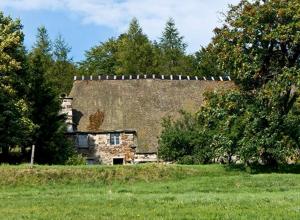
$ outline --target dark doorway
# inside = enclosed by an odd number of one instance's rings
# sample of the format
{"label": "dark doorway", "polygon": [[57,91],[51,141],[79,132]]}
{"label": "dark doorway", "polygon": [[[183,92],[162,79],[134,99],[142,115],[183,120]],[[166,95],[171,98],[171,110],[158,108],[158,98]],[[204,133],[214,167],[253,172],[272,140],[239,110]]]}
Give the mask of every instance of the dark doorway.
{"label": "dark doorway", "polygon": [[113,165],[123,165],[123,163],[124,159],[122,158],[113,158]]}

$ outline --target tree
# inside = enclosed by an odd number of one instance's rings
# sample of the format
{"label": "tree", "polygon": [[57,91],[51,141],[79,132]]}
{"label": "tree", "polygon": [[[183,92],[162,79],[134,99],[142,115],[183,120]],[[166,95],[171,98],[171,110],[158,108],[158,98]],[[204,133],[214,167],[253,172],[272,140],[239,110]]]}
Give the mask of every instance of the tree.
{"label": "tree", "polygon": [[[259,158],[267,164],[273,164],[284,161],[289,156],[299,149],[299,145],[295,139],[299,138],[299,132],[291,133],[289,126],[294,126],[294,123],[288,125],[286,121],[289,117],[293,117],[297,121],[299,116],[295,115],[299,107],[296,103],[299,98],[299,75],[300,35],[297,29],[300,23],[300,4],[298,0],[284,1],[275,0],[263,1],[258,0],[252,3],[248,1],[242,1],[236,6],[232,6],[226,18],[223,27],[215,30],[215,36],[212,42],[217,52],[218,62],[222,67],[224,71],[228,73],[234,78],[236,83],[240,86],[242,93],[251,94],[254,105],[250,105],[247,110],[248,122],[241,145],[244,150],[241,154],[244,155],[244,159],[249,161],[251,157]],[[250,138],[255,134],[256,138]]]}
{"label": "tree", "polygon": [[223,72],[223,71],[220,67],[216,61],[218,60],[217,53],[211,43],[206,48],[202,47],[200,50],[195,53],[194,58],[195,59],[193,69],[195,73],[194,74],[198,76],[204,76],[209,77],[213,76],[216,77],[223,76],[227,76],[227,73]]}
{"label": "tree", "polygon": [[[230,163],[232,155],[238,155],[245,164],[261,163],[275,167],[281,163],[285,163],[292,157],[295,161],[299,157],[300,147],[299,143],[300,137],[300,100],[299,96],[300,78],[300,34],[297,28],[300,23],[300,3],[296,0],[283,1],[275,0],[256,1],[252,2],[243,0],[236,6],[231,6],[222,27],[215,29],[215,35],[211,43],[205,52],[204,57],[214,57],[218,69],[231,76],[238,87],[236,91],[230,91],[219,94],[209,94],[206,98],[206,105],[199,110],[198,117],[201,134],[205,134],[206,139],[201,135],[195,137],[196,142],[202,141],[213,149],[216,157],[227,157]],[[204,63],[205,68],[209,66]]]}
{"label": "tree", "polygon": [[227,92],[220,92],[216,93],[212,92],[205,94],[205,106],[202,106],[199,112],[193,115],[189,113],[183,112],[179,120],[173,121],[169,118],[163,121],[163,130],[160,137],[160,141],[159,154],[163,159],[176,161],[189,164],[210,163],[216,160],[222,161],[226,163],[232,163],[232,157],[237,154],[238,150],[237,145],[243,130],[244,125],[241,120],[241,116],[243,115],[246,103],[239,91],[234,90]]}
{"label": "tree", "polygon": [[1,138],[0,145],[1,152],[0,155],[0,162],[20,162],[19,158],[17,160],[10,157],[10,151],[18,147],[21,151],[20,157],[26,156],[25,148],[28,146],[31,140],[31,134],[35,128],[34,124],[32,122],[29,118],[29,111],[27,102],[23,98],[18,97],[17,93],[12,86],[12,82],[7,78],[1,78],[0,81],[0,140]]}
{"label": "tree", "polygon": [[194,117],[190,114],[186,112],[181,112],[181,116],[179,120],[174,121],[169,117],[164,119],[162,123],[163,129],[159,141],[160,145],[158,155],[163,159],[169,161],[180,161],[187,162],[188,159],[188,163],[193,163],[193,158],[192,156],[194,152],[194,147],[192,140],[194,140],[196,135],[195,128],[195,122]]}
{"label": "tree", "polygon": [[[33,142],[36,146],[36,154],[35,159],[37,163],[62,163],[66,161],[71,152],[69,144],[64,135],[66,130],[65,123],[65,117],[59,114],[61,101],[59,98],[58,91],[54,89],[49,79],[54,62],[52,58],[52,53],[50,49],[50,44],[44,27],[38,29],[37,40],[32,50],[29,54],[29,71],[31,75],[30,88],[30,94],[29,99],[31,107],[31,119],[38,127],[33,135]],[[68,49],[61,39],[56,40],[56,47],[54,56],[61,65],[67,58],[67,53]],[[57,78],[58,80],[58,76],[53,76]]]}
{"label": "tree", "polygon": [[57,38],[55,39],[54,44],[53,56],[55,61],[62,62],[67,62],[72,60],[69,58],[69,54],[71,51],[71,47],[68,46],[68,45],[63,38],[62,35],[59,34]]}
{"label": "tree", "polygon": [[162,36],[160,40],[160,45],[163,50],[167,53],[172,51],[182,55],[185,53],[186,46],[187,46],[183,41],[183,36],[180,36],[179,32],[175,25],[175,22],[171,17],[167,22]]}
{"label": "tree", "polygon": [[120,36],[118,40],[118,44],[116,56],[117,65],[116,66],[116,74],[123,74],[127,75],[134,74],[144,74],[151,73],[153,69],[153,54],[151,42],[148,39],[148,38],[143,32],[136,18],[133,18],[129,26],[128,32]]}
{"label": "tree", "polygon": [[218,57],[218,62],[227,73],[233,77],[238,84],[242,86],[246,91],[263,87],[268,82],[283,73],[283,67],[289,68],[299,66],[300,42],[300,35],[298,31],[300,13],[299,10],[299,1],[295,0],[284,1],[276,0],[271,0],[263,1],[257,0],[253,3],[243,0],[236,6],[232,6],[226,18],[223,27],[215,29],[215,36],[212,43],[216,50]]}
{"label": "tree", "polygon": [[66,130],[64,115],[59,114],[61,101],[56,93],[47,81],[45,77],[45,71],[43,64],[43,55],[36,51],[31,54],[30,70],[32,74],[31,94],[30,99],[32,111],[32,120],[38,127],[33,137],[33,142],[36,146],[36,154],[35,159],[37,163],[46,163],[50,164],[55,163],[64,163],[68,158],[71,152],[68,142],[64,134]]}
{"label": "tree", "polygon": [[82,62],[80,64],[80,71],[86,74],[93,75],[114,75],[115,73],[117,58],[116,59],[117,45],[117,40],[110,38],[109,40],[96,46],[91,48],[90,50],[85,52],[86,59]]}
{"label": "tree", "polygon": [[185,50],[187,46],[183,41],[183,36],[180,36],[178,29],[176,28],[174,20],[171,17],[167,22],[164,30],[160,39],[159,46],[161,50],[161,56],[160,60],[161,60],[159,67],[159,72],[162,74],[170,75],[171,74],[182,74],[186,73],[185,68]]}
{"label": "tree", "polygon": [[172,74],[191,75],[196,75],[198,71],[194,71],[197,67],[195,56],[185,54],[186,45],[183,41],[183,37],[179,35],[179,33],[175,26],[174,20],[170,19],[167,24],[160,42],[151,42],[145,34],[139,24],[137,19],[133,18],[126,33],[122,33],[117,39],[111,38],[107,41],[93,47],[85,53],[86,59],[79,63],[80,67],[80,71],[83,75],[88,73],[90,75],[128,75],[149,74],[168,75]]}
{"label": "tree", "polygon": [[52,65],[48,74],[47,79],[51,84],[51,85],[56,92],[60,94],[68,94],[70,91],[72,87],[73,80],[73,76],[76,75],[77,70],[71,58],[69,58],[69,54],[71,50],[71,49],[65,41],[61,35],[58,35],[54,42],[53,58],[54,60]]}
{"label": "tree", "polygon": [[41,61],[44,69],[48,71],[49,71],[50,68],[53,62],[52,55],[52,43],[50,39],[49,38],[47,29],[43,26],[42,26],[37,29],[36,42],[35,42],[32,50],[31,53],[39,53],[41,56]]}
{"label": "tree", "polygon": [[23,154],[30,140],[31,134],[35,127],[29,117],[28,104],[26,100],[26,96],[24,94],[25,86],[25,81],[21,78],[26,76],[26,71],[24,63],[25,57],[25,52],[23,44],[23,38],[22,27],[19,20],[13,20],[12,18],[4,16],[4,14],[0,11],[0,153],[0,162],[12,162],[9,157],[9,153],[13,148],[20,147]]}

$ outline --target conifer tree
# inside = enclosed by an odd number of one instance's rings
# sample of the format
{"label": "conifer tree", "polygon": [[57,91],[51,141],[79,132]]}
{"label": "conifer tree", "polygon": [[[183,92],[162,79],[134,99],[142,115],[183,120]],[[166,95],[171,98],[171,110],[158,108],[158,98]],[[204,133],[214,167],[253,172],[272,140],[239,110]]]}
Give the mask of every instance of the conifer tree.
{"label": "conifer tree", "polygon": [[[63,163],[69,155],[70,149],[65,137],[64,138],[65,127],[65,117],[59,114],[60,108],[60,100],[57,92],[51,85],[47,79],[48,75],[51,71],[51,64],[53,65],[49,41],[46,32],[44,28],[39,28],[38,31],[37,40],[32,50],[29,55],[29,69],[31,76],[30,100],[32,111],[32,120],[38,127],[33,137],[33,142],[36,146],[36,161],[39,163]],[[63,59],[63,55],[60,59]]]}
{"label": "conifer tree", "polygon": [[153,54],[152,47],[151,43],[148,38],[143,32],[136,18],[133,18],[130,24],[127,32],[119,37],[118,42],[118,48],[116,56],[117,58],[117,63],[116,72],[119,74],[123,74],[127,75],[132,74],[146,74],[151,72],[152,70]]}
{"label": "conifer tree", "polygon": [[32,52],[39,53],[41,56],[41,61],[44,69],[49,70],[49,68],[52,64],[53,60],[52,59],[52,43],[49,37],[47,29],[43,26],[42,26],[37,29],[36,41],[34,44]]}
{"label": "conifer tree", "polygon": [[68,94],[72,86],[73,78],[74,75],[76,75],[76,68],[72,60],[69,56],[71,49],[65,41],[61,35],[60,35],[54,40],[53,57],[54,61],[49,73],[48,74],[48,79],[47,79],[51,84],[54,89],[60,94],[65,93],[63,94]]}
{"label": "conifer tree", "polygon": [[54,44],[53,56],[55,61],[66,62],[71,60],[68,56],[71,51],[71,47],[66,43],[62,36],[62,35],[59,34],[57,38],[55,39]]}
{"label": "conifer tree", "polygon": [[159,72],[166,74],[184,74],[185,70],[185,50],[187,46],[183,41],[183,36],[180,36],[180,34],[178,30],[175,25],[175,22],[171,17],[167,22],[164,30],[160,39],[159,45],[162,52],[161,63],[160,62]]}

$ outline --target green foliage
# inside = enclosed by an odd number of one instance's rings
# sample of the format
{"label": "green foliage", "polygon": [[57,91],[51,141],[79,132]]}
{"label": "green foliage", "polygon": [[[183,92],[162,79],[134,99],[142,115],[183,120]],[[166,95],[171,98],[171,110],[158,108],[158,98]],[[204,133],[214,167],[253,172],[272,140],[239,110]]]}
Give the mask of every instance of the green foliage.
{"label": "green foliage", "polygon": [[116,63],[117,61],[116,69],[116,73],[121,75],[122,74],[128,75],[133,74],[137,75],[138,74],[148,74],[152,72],[152,63],[153,55],[152,46],[147,36],[143,34],[142,29],[139,25],[138,21],[134,18],[130,23],[128,31],[124,34],[119,37],[118,42],[118,46],[116,56]]}
{"label": "green foliage", "polygon": [[30,103],[31,103],[32,113],[31,117],[33,122],[39,127],[34,134],[33,142],[36,146],[36,153],[35,160],[39,163],[63,163],[68,157],[70,145],[69,144],[64,136],[66,130],[65,123],[65,117],[59,113],[61,100],[47,81],[45,77],[47,70],[43,64],[45,54],[41,54],[41,49],[37,48],[32,51],[30,59],[30,71],[32,75]]}
{"label": "green foliage", "polygon": [[46,71],[48,72],[46,77],[48,82],[50,82],[52,88],[59,94],[69,94],[70,91],[72,87],[73,81],[73,77],[77,72],[77,68],[70,57],[69,56],[71,49],[65,41],[61,35],[60,35],[54,40],[53,60],[52,64],[49,68],[50,71]]}
{"label": "green foliage", "polygon": [[71,91],[73,81],[73,77],[77,72],[77,67],[69,56],[71,49],[60,34],[52,43],[48,35],[47,29],[43,26],[40,26],[37,31],[36,41],[33,47],[28,56],[29,62],[33,62],[32,61],[34,54],[40,54],[41,64],[45,72],[45,79],[55,91],[59,94],[67,94]]}
{"label": "green foliage", "polygon": [[42,26],[37,29],[36,42],[35,42],[32,50],[29,55],[29,61],[30,63],[32,58],[35,54],[39,54],[40,56],[41,62],[39,63],[43,66],[39,67],[46,71],[45,75],[46,74],[50,74],[50,67],[51,67],[53,63],[52,54],[52,43],[50,39],[49,38],[47,30],[44,26]]}
{"label": "green foliage", "polygon": [[221,69],[216,61],[218,60],[218,53],[213,49],[216,49],[212,47],[212,43],[205,48],[203,46],[200,50],[195,53],[194,58],[194,63],[193,68],[195,73],[193,74],[200,76],[206,76],[210,77],[212,76],[217,77],[221,76],[225,76],[229,75],[227,74]]}
{"label": "green foliage", "polygon": [[126,33],[121,34],[116,40],[112,38],[92,48],[85,53],[86,59],[79,63],[80,67],[80,71],[84,74],[88,73],[90,75],[128,75],[147,74],[170,75],[170,74],[193,75],[198,74],[195,70],[196,66],[196,58],[192,55],[186,55],[185,51],[186,45],[183,41],[183,37],[179,33],[176,27],[173,19],[169,19],[166,26],[159,43],[155,42],[151,42],[143,32],[136,18],[133,18]]}
{"label": "green foliage", "polygon": [[[223,27],[215,29],[215,36],[211,44],[199,54],[198,59],[200,60],[199,71],[206,70],[222,71],[232,76],[239,87],[235,90],[221,93],[211,93],[206,95],[206,103],[200,110],[195,118],[195,126],[189,130],[181,129],[177,132],[188,137],[179,136],[182,141],[188,138],[188,143],[196,143],[195,147],[201,145],[209,146],[210,151],[200,151],[201,156],[209,152],[213,152],[211,157],[228,163],[232,162],[232,156],[237,156],[246,164],[258,163],[271,166],[275,168],[282,163],[286,163],[290,160],[295,161],[299,158],[300,147],[299,143],[300,137],[299,90],[300,64],[300,37],[298,29],[300,22],[300,1],[280,1],[276,0],[248,2],[243,0],[236,6],[232,6],[226,17]],[[188,145],[184,142],[177,142],[180,146],[173,147],[173,143],[168,141],[163,135],[175,128],[180,121],[164,126],[161,143],[169,146],[169,151],[180,149],[185,149]],[[183,155],[195,157],[197,151]],[[194,134],[196,129],[197,136],[189,136]],[[212,67],[214,60],[216,65]],[[168,155],[163,155],[166,159]]]}
{"label": "green foliage", "polygon": [[70,61],[68,55],[71,51],[71,49],[65,41],[61,35],[57,35],[59,36],[55,39],[54,45],[53,56],[55,61],[64,62]]}
{"label": "green foliage", "polygon": [[162,122],[163,130],[160,137],[159,143],[160,145],[158,155],[163,159],[169,161],[178,161],[181,163],[195,164],[204,163],[208,163],[212,161],[212,152],[208,145],[204,145],[202,140],[206,138],[200,130],[197,125],[195,116],[185,112],[181,112],[181,117],[178,121],[173,121],[169,118],[165,118]]}
{"label": "green foliage", "polygon": [[18,146],[22,146],[21,151],[25,154],[25,147],[31,139],[30,133],[34,131],[35,126],[29,118],[29,108],[24,91],[26,72],[24,63],[25,57],[25,52],[23,44],[23,38],[22,27],[19,20],[14,20],[9,17],[5,17],[1,11],[0,14],[0,162],[9,161],[9,152]]}
{"label": "green foliage", "polygon": [[161,51],[159,62],[159,67],[158,65],[159,72],[166,74],[164,75],[179,74],[185,74],[186,72],[185,68],[188,68],[186,67],[187,61],[185,55],[185,50],[187,46],[183,41],[183,36],[180,36],[179,32],[175,25],[175,21],[171,18],[167,21],[166,25],[159,42],[159,47]]}
{"label": "green foliage", "polygon": [[87,164],[86,160],[86,156],[85,158],[83,155],[76,153],[73,154],[75,155],[70,156],[66,162],[66,165],[85,165]]}
{"label": "green foliage", "polygon": [[300,22],[300,4],[298,0],[281,1],[277,0],[271,0],[265,1],[257,0],[253,2],[243,0],[236,6],[232,6],[226,17],[223,27],[215,29],[215,36],[212,42],[214,49],[218,56],[217,63],[231,76],[236,79],[236,82],[246,90],[250,90],[260,88],[269,81],[281,74],[284,67],[291,68],[289,67],[299,66],[300,40],[299,26]]}
{"label": "green foliage", "polygon": [[88,51],[86,51],[85,56],[86,57],[84,61],[80,62],[80,71],[86,74],[93,75],[107,75],[105,74],[111,75],[115,74],[116,63],[117,41],[116,39],[110,38],[109,40],[94,47],[93,47]]}
{"label": "green foliage", "polygon": [[28,106],[25,100],[17,96],[16,92],[9,84],[8,79],[0,78],[0,161],[3,162],[5,161],[9,163],[10,159],[9,152],[18,146],[22,146],[21,151],[22,154],[26,154],[25,149],[31,141],[31,135],[35,128],[35,126],[29,118],[29,111]]}
{"label": "green foliage", "polygon": [[1,74],[10,75],[22,69],[22,63],[24,52],[23,40],[24,36],[22,32],[22,26],[19,20],[14,20],[10,17],[6,17],[1,11],[0,14],[0,34],[1,38],[0,45],[0,70]]}

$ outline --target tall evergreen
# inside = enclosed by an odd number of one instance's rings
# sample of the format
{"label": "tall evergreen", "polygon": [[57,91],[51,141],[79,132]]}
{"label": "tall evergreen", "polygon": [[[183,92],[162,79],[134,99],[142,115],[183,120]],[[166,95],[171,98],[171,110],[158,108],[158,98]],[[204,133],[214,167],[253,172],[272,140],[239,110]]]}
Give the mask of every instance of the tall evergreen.
{"label": "tall evergreen", "polygon": [[187,46],[183,41],[183,36],[181,36],[178,30],[175,25],[175,22],[171,17],[167,22],[164,30],[160,39],[159,46],[160,46],[162,55],[161,56],[161,61],[159,70],[161,73],[170,74],[184,74],[185,70],[186,61],[185,58],[185,50]]}
{"label": "tall evergreen", "polygon": [[152,47],[151,43],[148,38],[143,32],[136,18],[133,18],[130,24],[127,32],[119,37],[118,42],[118,48],[116,56],[117,58],[117,63],[116,72],[119,74],[123,74],[127,75],[132,74],[144,74],[151,73],[153,69],[152,70],[153,54]]}
{"label": "tall evergreen", "polygon": [[66,62],[72,60],[69,58],[69,54],[71,51],[71,47],[67,44],[62,36],[62,35],[59,34],[57,38],[55,39],[54,44],[53,56],[55,61]]}
{"label": "tall evergreen", "polygon": [[57,92],[51,85],[47,79],[49,71],[52,67],[48,65],[54,63],[50,55],[51,55],[50,45],[44,28],[39,28],[38,31],[37,40],[29,56],[29,70],[31,74],[31,84],[30,99],[32,110],[32,120],[38,127],[33,137],[33,142],[36,146],[36,161],[39,163],[61,163],[65,161],[69,154],[69,147],[64,136],[65,128],[64,120],[65,120],[64,116],[59,114],[60,108],[60,100]]}
{"label": "tall evergreen", "polygon": [[47,80],[51,83],[53,88],[60,94],[65,93],[63,94],[68,94],[72,86],[73,78],[74,75],[76,75],[76,68],[72,60],[69,56],[71,49],[60,34],[54,41],[53,50],[53,64],[50,69],[50,71],[47,75]]}
{"label": "tall evergreen", "polygon": [[32,52],[39,53],[41,54],[41,60],[42,64],[44,67],[44,69],[48,70],[52,63],[52,43],[49,37],[47,29],[43,26],[42,26],[37,29],[37,33],[36,37],[37,41],[34,44]]}
{"label": "tall evergreen", "polygon": [[165,28],[160,39],[160,45],[163,50],[167,52],[171,51],[175,51],[180,54],[184,54],[187,46],[183,41],[184,36],[180,36],[180,34],[177,28],[176,27],[175,22],[173,18],[169,18],[169,19],[166,23]]}

